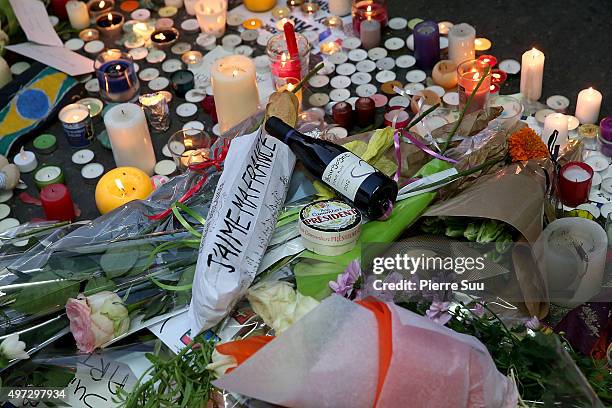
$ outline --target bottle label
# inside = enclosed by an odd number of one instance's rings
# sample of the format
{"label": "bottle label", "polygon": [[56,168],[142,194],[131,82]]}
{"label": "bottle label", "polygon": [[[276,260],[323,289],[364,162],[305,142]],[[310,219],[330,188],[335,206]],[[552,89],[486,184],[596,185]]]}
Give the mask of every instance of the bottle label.
{"label": "bottle label", "polygon": [[352,201],[354,201],[356,196],[357,191],[365,179],[370,175],[376,172],[376,169],[352,153],[348,152],[340,154],[336,157],[328,164],[323,173],[322,180],[324,182],[339,192]]}

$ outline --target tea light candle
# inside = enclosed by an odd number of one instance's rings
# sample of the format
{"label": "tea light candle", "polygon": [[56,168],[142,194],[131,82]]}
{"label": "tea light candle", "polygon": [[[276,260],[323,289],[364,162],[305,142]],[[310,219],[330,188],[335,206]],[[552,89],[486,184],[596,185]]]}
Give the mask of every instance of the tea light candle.
{"label": "tea light candle", "polygon": [[120,35],[121,33],[124,22],[124,18],[122,14],[115,12],[110,12],[107,14],[99,16],[96,20],[96,25],[98,29],[102,35],[108,38],[113,38]]}
{"label": "tea light candle", "polygon": [[304,2],[304,0],[287,0],[287,6],[292,9],[295,8],[300,7]]}
{"label": "tea light candle", "polygon": [[381,26],[379,21],[375,20],[366,20],[361,23],[360,28],[360,37],[362,48],[368,50],[372,48],[376,47],[380,44],[381,38]]}
{"label": "tea light candle", "polygon": [[105,214],[132,201],[145,199],[150,195],[153,190],[153,185],[148,175],[138,168],[130,167],[119,167],[108,172],[101,178],[96,186],[95,193],[96,206],[101,214]]}
{"label": "tea light candle", "polygon": [[[331,55],[335,53],[339,52],[343,49],[342,48],[338,43],[332,41],[328,41],[320,44],[320,50],[322,54],[327,55]],[[380,29],[379,32],[380,34]],[[363,44],[363,39],[362,42]]]}
{"label": "tea light candle", "polygon": [[216,46],[216,37],[213,35],[205,33],[201,33],[196,39],[196,43],[205,50],[209,51],[215,48]]}
{"label": "tea light candle", "polygon": [[81,175],[85,180],[86,184],[92,184],[92,182],[100,177],[104,172],[104,167],[99,163],[87,163],[81,170]]}
{"label": "tea light candle", "polygon": [[90,25],[90,21],[89,14],[87,6],[84,2],[73,0],[71,0],[66,3],[66,11],[68,15],[69,20],[72,27],[77,30],[82,30]]}
{"label": "tea light candle", "polygon": [[[323,25],[333,29],[341,29],[343,26],[342,18],[339,17],[335,15],[333,15],[328,17],[323,21]],[[350,8],[349,6],[349,10],[350,12]]]}
{"label": "tea light candle", "polygon": [[34,153],[30,151],[26,151],[23,146],[19,153],[15,155],[13,161],[21,173],[28,173],[34,170],[38,165],[36,157]]}
{"label": "tea light candle", "polygon": [[35,185],[37,186],[38,190],[42,190],[46,186],[54,184],[64,184],[64,173],[60,167],[56,166],[43,166],[35,172],[33,177]]}
{"label": "tea light candle", "polygon": [[559,197],[562,203],[571,207],[575,207],[587,201],[592,181],[593,174],[593,170],[588,164],[580,162],[569,162],[562,167],[560,171],[559,184]]}
{"label": "tea light candle", "polygon": [[216,61],[211,70],[211,77],[213,92],[215,99],[216,112],[218,117],[221,133],[225,132],[257,112],[259,105],[259,96],[256,79],[256,72],[254,63],[250,58],[239,55],[227,56]]}
{"label": "tea light candle", "polygon": [[198,1],[199,0],[184,0],[184,4],[187,14],[192,16],[196,14],[195,7],[195,6]]}
{"label": "tea light candle", "polygon": [[218,38],[222,37],[225,32],[227,13],[227,1],[223,0],[200,0],[195,6],[196,16],[200,26],[201,32],[215,35]]}
{"label": "tea light candle", "polygon": [[93,28],[86,28],[79,33],[79,38],[86,42],[92,41],[98,39],[100,34],[98,30]]}
{"label": "tea light candle", "polygon": [[88,107],[79,103],[73,103],[75,104],[70,104],[61,109],[58,116],[62,124],[65,136],[70,146],[75,147],[82,147],[90,145],[93,138],[93,125]]}
{"label": "tea light candle", "polygon": [[170,29],[157,30],[152,33],[150,37],[152,43],[156,48],[161,49],[169,48],[178,40],[179,36],[179,32],[174,28],[168,28]]}
{"label": "tea light candle", "polygon": [[345,16],[351,13],[352,0],[329,0],[328,9],[329,7],[329,13],[333,15],[340,16]]}
{"label": "tea light candle", "polygon": [[575,115],[582,124],[593,124],[597,122],[599,115],[602,99],[602,94],[598,91],[592,88],[588,88],[579,92],[576,105]]}
{"label": "tea light candle", "polygon": [[89,13],[94,19],[100,15],[105,14],[109,12],[114,8],[115,4],[114,0],[90,0],[87,2],[87,6]]}
{"label": "tea light candle", "polygon": [[190,67],[195,67],[199,66],[202,62],[203,56],[201,52],[197,51],[189,51],[185,53],[181,56],[181,58],[182,62],[187,65],[188,69]]}
{"label": "tea light candle", "polygon": [[104,121],[110,141],[116,165],[120,167],[125,166],[138,168],[150,175],[152,174],[156,161],[147,123],[144,112],[138,105],[131,103],[123,103],[110,108],[104,117]]}
{"label": "tea light candle", "polygon": [[429,21],[424,21],[416,25],[413,32],[414,38],[414,55],[420,69],[429,70],[440,60],[440,40],[438,24],[431,20]]}
{"label": "tea light candle", "polygon": [[303,13],[307,16],[312,16],[317,13],[319,9],[319,5],[317,3],[311,2],[306,2],[301,5],[302,14]]}
{"label": "tea light candle", "polygon": [[454,88],[457,84],[457,65],[451,60],[441,60],[436,64],[432,70],[432,77],[434,81],[437,85],[441,86],[446,89]]}
{"label": "tea light candle", "polygon": [[568,117],[561,113],[554,113],[546,116],[544,124],[544,128],[542,132],[542,140],[547,144],[549,138],[556,129],[558,133],[557,139],[555,145],[561,145],[567,142],[568,136]]}
{"label": "tea light candle", "polygon": [[290,23],[295,26],[295,22],[289,18],[283,18],[277,22],[276,25],[277,30],[284,32],[284,27],[286,23]]}
{"label": "tea light candle", "polygon": [[453,26],[449,31],[448,37],[449,41],[449,52],[448,50],[449,59],[453,61],[457,66],[464,61],[474,59],[475,55],[474,42],[476,33],[474,28],[470,25],[463,23]]}
{"label": "tea light candle", "polygon": [[275,8],[272,10],[272,15],[274,19],[279,20],[290,16],[290,10],[288,7],[284,6],[280,6]]}
{"label": "tea light candle", "polygon": [[33,146],[38,153],[47,154],[51,153],[57,149],[57,139],[54,135],[50,134],[41,134],[35,138],[33,142]]}
{"label": "tea light candle", "polygon": [[[136,22],[132,27],[132,32],[139,38],[145,40],[149,40],[152,34],[158,26],[156,24],[155,28],[151,26],[145,22]],[[173,22],[169,19],[172,23],[169,27],[159,28],[161,30],[172,28]],[[156,22],[164,21],[166,19],[160,19]]]}
{"label": "tea light candle", "polygon": [[[287,91],[292,92],[300,81],[299,79],[292,77],[285,77],[283,78],[278,78],[275,85],[278,92]],[[299,110],[301,110],[303,99],[303,93],[301,88],[296,94],[296,96],[298,99],[298,106]]]}
{"label": "tea light candle", "polygon": [[255,30],[261,28],[262,24],[262,20],[255,18],[250,18],[248,19],[247,19],[242,23],[243,27],[247,29],[248,30]]}
{"label": "tea light candle", "polygon": [[534,48],[533,49],[525,52],[522,56],[521,78],[520,85],[520,92],[529,102],[537,101],[541,96],[542,90],[543,72],[545,56],[542,52]]}
{"label": "tea light candle", "polygon": [[474,47],[476,51],[486,51],[490,49],[492,45],[491,41],[486,38],[476,38],[474,41]]}
{"label": "tea light candle", "polygon": [[68,189],[64,184],[52,184],[44,187],[40,193],[40,199],[47,220],[64,221],[71,221],[75,219],[76,215],[73,202]]}

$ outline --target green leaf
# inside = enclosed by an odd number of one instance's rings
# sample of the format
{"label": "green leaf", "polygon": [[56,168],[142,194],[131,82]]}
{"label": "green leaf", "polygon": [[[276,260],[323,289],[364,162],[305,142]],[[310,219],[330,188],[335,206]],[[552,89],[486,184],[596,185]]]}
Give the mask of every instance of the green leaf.
{"label": "green leaf", "polygon": [[127,273],[135,265],[137,260],[139,257],[139,250],[132,248],[117,248],[113,249],[109,249],[105,254],[100,257],[100,266],[109,279],[113,279],[121,276]]}
{"label": "green leaf", "polygon": [[15,310],[28,314],[43,314],[49,311],[64,307],[68,299],[72,297],[76,297],[79,291],[80,283],[78,280],[64,280],[60,278],[51,271],[44,271],[35,275],[29,282],[31,284],[20,291],[15,302],[12,306]]}
{"label": "green leaf", "polygon": [[116,287],[115,283],[103,276],[98,276],[100,277],[95,277],[88,281],[84,291],[87,296],[103,291],[114,291]]}

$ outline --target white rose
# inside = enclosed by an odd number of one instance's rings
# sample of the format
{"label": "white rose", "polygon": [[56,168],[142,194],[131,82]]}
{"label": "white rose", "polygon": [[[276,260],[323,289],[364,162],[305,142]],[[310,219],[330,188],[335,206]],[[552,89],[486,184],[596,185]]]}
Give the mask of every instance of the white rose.
{"label": "white rose", "polygon": [[228,369],[237,367],[237,361],[233,356],[229,355],[225,355],[218,352],[215,347],[213,351],[211,358],[211,362],[206,367],[206,369],[213,372],[216,376],[218,378],[222,376],[226,373]]}
{"label": "white rose", "polygon": [[0,354],[8,360],[17,359],[29,359],[29,355],[25,351],[26,345],[23,341],[19,341],[19,335],[15,333],[10,335],[4,339],[0,345]]}

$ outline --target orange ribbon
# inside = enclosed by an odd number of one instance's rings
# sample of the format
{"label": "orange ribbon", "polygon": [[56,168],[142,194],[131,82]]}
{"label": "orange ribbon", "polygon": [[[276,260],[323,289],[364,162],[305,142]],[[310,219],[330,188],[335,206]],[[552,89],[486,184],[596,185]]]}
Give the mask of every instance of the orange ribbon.
{"label": "orange ribbon", "polygon": [[[238,365],[240,365],[264,346],[275,338],[275,336],[254,336],[241,340],[231,341],[217,345],[215,350],[224,355],[229,355],[234,357]],[[232,372],[233,368],[229,368],[226,373]]]}

